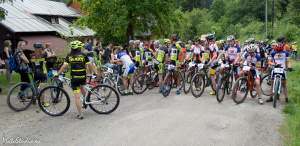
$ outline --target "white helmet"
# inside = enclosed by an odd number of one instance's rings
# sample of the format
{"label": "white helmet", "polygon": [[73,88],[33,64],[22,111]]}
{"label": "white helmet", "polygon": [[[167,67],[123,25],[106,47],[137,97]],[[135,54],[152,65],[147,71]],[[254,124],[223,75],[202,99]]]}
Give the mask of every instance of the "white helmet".
{"label": "white helmet", "polygon": [[256,47],[258,46],[254,44],[250,44],[248,47],[247,51],[250,53],[256,52],[258,47]]}

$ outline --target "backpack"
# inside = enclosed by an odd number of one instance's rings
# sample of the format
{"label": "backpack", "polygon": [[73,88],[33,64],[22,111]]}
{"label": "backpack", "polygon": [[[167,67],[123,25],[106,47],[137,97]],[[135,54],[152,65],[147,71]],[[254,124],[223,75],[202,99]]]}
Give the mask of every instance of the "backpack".
{"label": "backpack", "polygon": [[22,63],[22,60],[19,54],[21,52],[16,52],[11,56],[10,56],[8,61],[9,61],[10,70],[12,71],[19,72],[27,72],[29,71],[29,67],[28,64]]}
{"label": "backpack", "polygon": [[17,71],[18,67],[17,61],[15,57],[14,56],[10,56],[8,59],[9,66],[9,70],[13,71]]}

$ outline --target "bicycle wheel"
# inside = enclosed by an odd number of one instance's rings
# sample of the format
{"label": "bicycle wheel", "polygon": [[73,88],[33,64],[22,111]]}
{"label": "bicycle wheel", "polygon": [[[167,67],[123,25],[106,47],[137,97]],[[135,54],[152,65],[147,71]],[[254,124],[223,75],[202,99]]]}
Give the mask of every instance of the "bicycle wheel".
{"label": "bicycle wheel", "polygon": [[191,83],[191,89],[192,95],[196,98],[200,97],[203,94],[205,86],[205,81],[203,76],[199,73],[195,74],[192,78]]}
{"label": "bicycle wheel", "polygon": [[225,96],[225,92],[227,89],[226,85],[226,81],[220,77],[217,84],[216,94],[216,98],[219,103],[221,103],[223,100]]}
{"label": "bicycle wheel", "polygon": [[172,88],[172,79],[173,81],[172,75],[168,74],[170,75],[168,75],[165,77],[165,81],[163,85],[163,89],[162,93],[164,97],[167,97],[169,95]]}
{"label": "bicycle wheel", "polygon": [[150,80],[148,77],[143,74],[140,74],[139,76],[134,79],[132,86],[133,92],[136,94],[140,94],[144,93],[147,89],[147,84],[148,80]]}
{"label": "bicycle wheel", "polygon": [[148,89],[151,90],[156,87],[157,87],[159,81],[159,77],[157,72],[155,72],[154,75],[150,76],[152,77],[148,79],[150,79],[148,85]]}
{"label": "bicycle wheel", "polygon": [[263,94],[263,95],[267,96],[271,96],[272,94],[272,88],[271,90],[272,83],[272,79],[270,74],[267,74],[266,76],[265,74],[261,80],[261,90]]}
{"label": "bicycle wheel", "polygon": [[273,103],[273,107],[276,108],[277,104],[277,100],[279,99],[280,93],[279,95],[280,85],[280,81],[279,80],[281,79],[277,78],[275,80],[274,87],[275,91],[274,89]]}
{"label": "bicycle wheel", "polygon": [[247,79],[244,77],[242,77],[238,79],[235,83],[233,88],[232,97],[233,101],[237,104],[243,103],[246,98],[248,94],[248,90]]}
{"label": "bicycle wheel", "polygon": [[[39,106],[44,113],[51,116],[60,116],[67,112],[70,106],[70,99],[68,93],[62,88],[55,86],[48,86],[41,90],[40,94],[39,95],[38,102]],[[47,103],[48,105],[45,104]]]}
{"label": "bicycle wheel", "polygon": [[227,82],[227,95],[230,95],[231,91],[232,93],[232,88],[234,81],[234,76],[232,75],[231,74]]}
{"label": "bicycle wheel", "polygon": [[[119,105],[120,99],[118,92],[113,88],[111,86],[103,85],[99,85],[95,87],[94,87],[88,95],[86,100],[89,105],[90,108],[95,112],[99,114],[109,114],[116,110]],[[107,92],[110,92],[110,94],[105,93]]]}
{"label": "bicycle wheel", "polygon": [[187,94],[190,92],[191,88],[192,73],[191,72],[187,74],[184,80],[184,93]]}
{"label": "bicycle wheel", "polygon": [[32,103],[34,99],[35,94],[34,91],[33,87],[29,83],[21,82],[12,87],[9,92],[7,98],[7,103],[9,107],[10,108],[15,111],[17,112],[26,110]]}

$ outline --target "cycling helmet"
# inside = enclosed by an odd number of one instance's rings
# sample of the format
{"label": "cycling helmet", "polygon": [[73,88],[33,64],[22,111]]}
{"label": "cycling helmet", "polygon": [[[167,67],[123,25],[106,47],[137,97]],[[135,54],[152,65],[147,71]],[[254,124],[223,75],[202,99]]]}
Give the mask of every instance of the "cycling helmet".
{"label": "cycling helmet", "polygon": [[75,40],[77,41],[72,41],[70,44],[70,48],[76,50],[77,49],[81,49],[85,46],[84,45],[81,41]]}
{"label": "cycling helmet", "polygon": [[284,50],[284,45],[276,45],[274,49],[276,52],[279,52]]}
{"label": "cycling helmet", "polygon": [[170,44],[171,42],[171,40],[169,39],[164,39],[164,44]]}
{"label": "cycling helmet", "polygon": [[36,49],[40,49],[44,48],[43,43],[39,42],[37,42],[33,44],[33,47]]}
{"label": "cycling helmet", "polygon": [[252,53],[256,52],[257,48],[257,46],[253,44],[250,44],[248,47],[247,51],[250,53]]}
{"label": "cycling helmet", "polygon": [[134,44],[134,40],[130,40],[129,43],[130,44]]}
{"label": "cycling helmet", "polygon": [[208,39],[206,40],[214,40],[215,38],[215,36],[212,32],[211,34],[207,34],[206,38]]}
{"label": "cycling helmet", "polygon": [[231,41],[236,39],[235,38],[233,35],[229,35],[227,38],[227,41]]}

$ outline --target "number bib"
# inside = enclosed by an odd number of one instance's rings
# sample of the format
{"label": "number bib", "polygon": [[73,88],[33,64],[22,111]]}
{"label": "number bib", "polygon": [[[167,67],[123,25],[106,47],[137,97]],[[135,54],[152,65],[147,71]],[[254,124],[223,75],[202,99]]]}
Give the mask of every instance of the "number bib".
{"label": "number bib", "polygon": [[158,50],[157,61],[161,62],[162,63],[164,59],[165,55],[165,52],[162,50]]}
{"label": "number bib", "polygon": [[178,50],[176,49],[172,49],[171,52],[171,60],[176,61],[177,59]]}
{"label": "number bib", "polygon": [[135,61],[140,62],[141,60],[141,56],[140,51],[136,51],[135,54]]}

